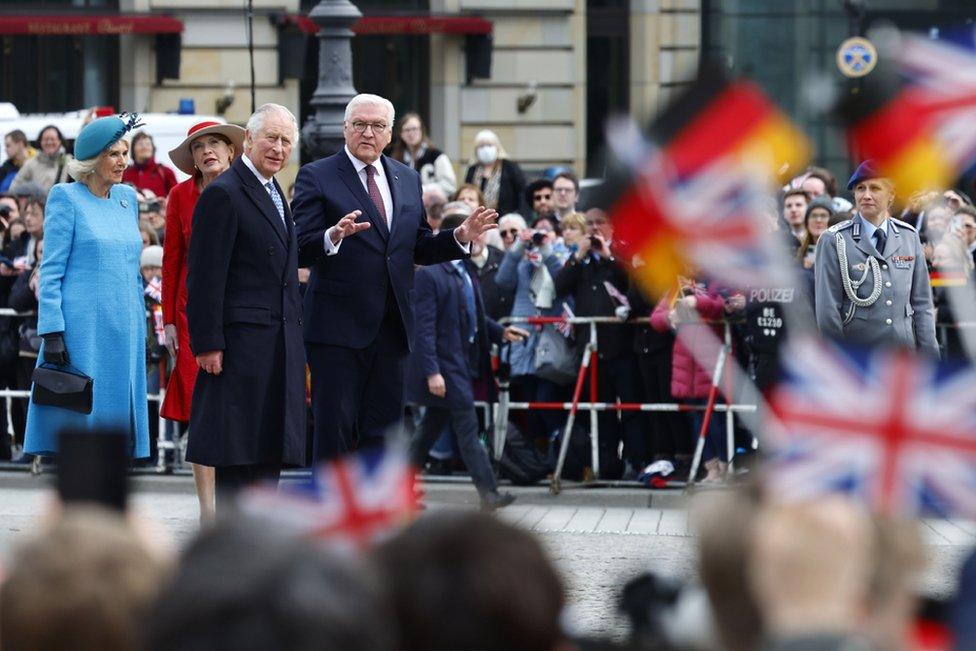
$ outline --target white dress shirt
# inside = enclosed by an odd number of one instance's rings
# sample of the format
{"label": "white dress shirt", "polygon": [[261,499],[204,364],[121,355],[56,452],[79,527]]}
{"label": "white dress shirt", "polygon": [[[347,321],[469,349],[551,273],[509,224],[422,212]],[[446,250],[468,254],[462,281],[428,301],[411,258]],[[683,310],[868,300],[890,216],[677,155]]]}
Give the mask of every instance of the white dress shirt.
{"label": "white dress shirt", "polygon": [[[268,187],[268,183],[273,181],[273,177],[269,178],[265,177],[258,171],[249,157],[245,153],[241,158],[248,169],[253,173],[267,193],[271,198],[271,191]],[[284,226],[284,216],[280,216]],[[284,203],[284,197],[281,197],[281,198]]]}
{"label": "white dress shirt", "polygon": [[[368,182],[366,167],[370,165],[375,169],[374,179],[381,196],[387,217],[388,228],[392,231],[393,205],[391,189],[381,159],[377,158],[372,164],[368,164],[355,157],[346,145],[344,151],[352,164],[367,195],[369,195]],[[326,254],[330,256],[337,254],[342,242],[341,238],[337,244],[333,244],[331,236],[335,226],[326,230],[324,236],[324,246]],[[458,241],[455,234],[455,240],[461,249],[467,254],[470,250],[470,244],[463,244]]]}

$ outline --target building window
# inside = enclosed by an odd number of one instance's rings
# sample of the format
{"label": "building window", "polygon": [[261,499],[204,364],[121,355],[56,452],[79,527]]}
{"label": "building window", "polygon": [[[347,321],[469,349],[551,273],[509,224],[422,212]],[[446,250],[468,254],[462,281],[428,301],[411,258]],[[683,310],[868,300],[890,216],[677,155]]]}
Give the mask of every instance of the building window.
{"label": "building window", "polygon": [[930,33],[942,26],[958,28],[976,22],[976,5],[970,0],[872,0],[860,21],[844,12],[843,3],[833,0],[702,0],[703,24],[703,49],[713,59],[727,67],[732,73],[752,78],[795,120],[812,140],[817,164],[827,167],[839,178],[846,178],[852,167],[842,130],[810,106],[805,83],[812,73],[825,75],[834,80],[841,89],[853,88],[857,82],[847,82],[836,67],[835,58],[837,48],[848,36],[868,34],[874,24],[893,24],[900,29]]}
{"label": "building window", "polygon": [[604,142],[604,129],[607,118],[616,113],[626,113],[629,107],[629,4],[626,0],[588,0],[587,5],[586,30],[587,39],[586,64],[587,90],[586,107],[586,176],[600,176],[604,172],[601,159]]}

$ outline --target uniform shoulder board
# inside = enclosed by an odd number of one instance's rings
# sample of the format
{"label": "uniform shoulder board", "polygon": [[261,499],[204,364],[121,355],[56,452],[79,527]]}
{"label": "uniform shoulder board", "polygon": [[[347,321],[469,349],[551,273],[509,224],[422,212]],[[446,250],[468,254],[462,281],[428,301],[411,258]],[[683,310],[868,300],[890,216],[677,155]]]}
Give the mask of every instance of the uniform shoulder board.
{"label": "uniform shoulder board", "polygon": [[897,227],[906,229],[915,232],[918,230],[915,227],[908,223],[899,219],[890,218],[892,222],[894,222]]}
{"label": "uniform shoulder board", "polygon": [[850,220],[845,220],[834,225],[828,228],[827,231],[832,233],[836,233],[846,229],[852,226],[854,222],[851,218]]}

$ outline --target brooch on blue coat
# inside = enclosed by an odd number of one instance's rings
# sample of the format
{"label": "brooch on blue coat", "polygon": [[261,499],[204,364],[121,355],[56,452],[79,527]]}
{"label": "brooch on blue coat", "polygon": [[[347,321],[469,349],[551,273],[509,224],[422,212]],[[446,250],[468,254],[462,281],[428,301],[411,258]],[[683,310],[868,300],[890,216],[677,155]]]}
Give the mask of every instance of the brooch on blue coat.
{"label": "brooch on blue coat", "polygon": [[120,203],[123,208],[127,208],[128,206],[128,201],[124,199],[122,199],[121,198]]}

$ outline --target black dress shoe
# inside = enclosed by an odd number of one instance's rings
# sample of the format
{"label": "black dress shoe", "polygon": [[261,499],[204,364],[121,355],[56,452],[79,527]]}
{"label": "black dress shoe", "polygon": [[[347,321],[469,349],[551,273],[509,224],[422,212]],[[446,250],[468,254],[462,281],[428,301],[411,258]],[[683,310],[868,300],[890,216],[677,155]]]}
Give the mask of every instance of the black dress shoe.
{"label": "black dress shoe", "polygon": [[511,504],[516,500],[516,496],[508,492],[502,493],[495,492],[489,493],[481,497],[481,507],[483,511],[491,512]]}

